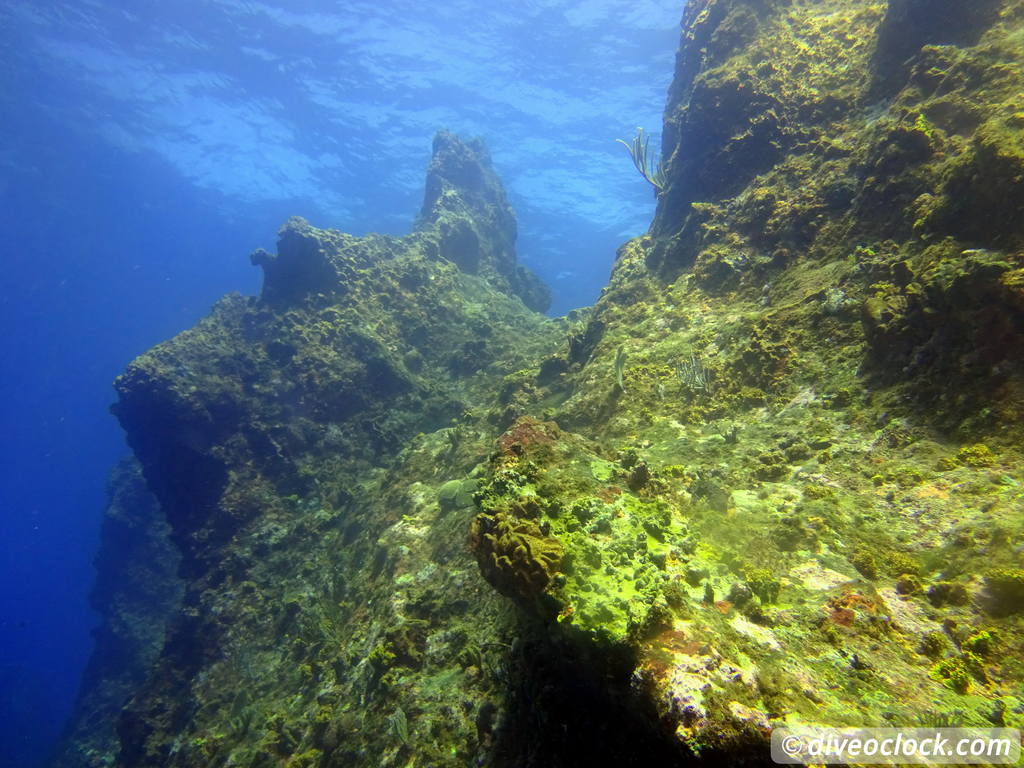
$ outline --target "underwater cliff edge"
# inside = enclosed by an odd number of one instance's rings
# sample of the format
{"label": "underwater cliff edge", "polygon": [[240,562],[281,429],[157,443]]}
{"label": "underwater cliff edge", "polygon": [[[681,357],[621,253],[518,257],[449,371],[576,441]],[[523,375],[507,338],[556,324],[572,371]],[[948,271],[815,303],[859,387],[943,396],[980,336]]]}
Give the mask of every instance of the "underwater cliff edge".
{"label": "underwater cliff edge", "polygon": [[[117,381],[119,418],[180,556],[181,596],[169,585],[151,608],[127,595],[121,617],[137,628],[132,673],[92,675],[58,763],[63,766],[515,766],[767,764],[770,729],[780,724],[1022,726],[1024,720],[1024,146],[1024,1],[694,0],[688,4],[662,133],[666,180],[649,233],[621,247],[609,284],[595,308],[545,319],[546,290],[515,261],[513,216],[482,145],[439,133],[417,231],[405,238],[353,237],[292,219],[282,228],[277,253],[253,253],[266,278],[261,298],[225,297],[202,323],[139,357]],[[133,578],[138,562],[103,556],[101,584]],[[105,678],[120,686],[104,698],[96,693]],[[120,473],[139,492],[137,469]],[[140,535],[138,553],[159,547]]]}
{"label": "underwater cliff edge", "polygon": [[[436,727],[459,735],[431,748],[442,760],[463,759],[492,685],[481,669],[498,655],[501,602],[483,581],[465,545],[475,480],[467,475],[484,460],[499,429],[487,423],[478,405],[494,401],[503,377],[532,364],[564,339],[566,322],[543,317],[548,292],[531,273],[514,262],[515,220],[483,145],[441,132],[435,139],[423,210],[415,233],[403,238],[321,231],[294,217],[281,230],[276,255],[258,249],[251,258],[266,274],[260,298],[225,297],[199,325],[137,358],[115,384],[120,398],[114,408],[181,555],[182,598],[170,617],[164,646],[103,746],[68,743],[61,765],[212,765],[225,758],[245,764],[314,764],[325,753],[342,762],[376,764],[381,754],[403,750],[395,735],[428,720],[418,712],[428,702],[437,707]],[[395,674],[405,664],[418,670],[401,696]],[[441,517],[437,504],[438,485],[451,490]],[[478,622],[495,628],[477,633]]]}

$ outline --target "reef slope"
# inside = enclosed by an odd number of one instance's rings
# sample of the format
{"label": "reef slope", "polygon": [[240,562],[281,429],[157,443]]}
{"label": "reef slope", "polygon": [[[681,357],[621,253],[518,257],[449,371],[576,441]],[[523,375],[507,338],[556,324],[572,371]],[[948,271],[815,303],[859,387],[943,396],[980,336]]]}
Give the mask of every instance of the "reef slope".
{"label": "reef slope", "polygon": [[[606,686],[631,696],[680,746],[677,758],[767,761],[766,739],[776,725],[1020,724],[1022,717],[1021,615],[1024,610],[1021,429],[1024,337],[1024,116],[1020,111],[1024,4],[893,0],[889,3],[701,0],[688,4],[662,138],[667,180],[650,233],[622,246],[608,287],[591,314],[569,334],[563,378],[537,393],[558,406],[516,423],[500,439],[474,523],[473,547],[487,579],[535,618],[551,648],[571,645],[570,658],[620,658]],[[584,722],[573,748],[543,729],[519,736],[519,743],[545,743],[553,764],[573,765],[573,749],[585,749]],[[568,703],[552,696],[550,718]],[[521,764],[542,765],[533,755],[520,754]]]}
{"label": "reef slope", "polygon": [[118,766],[515,766],[767,764],[769,730],[778,725],[1022,725],[1024,706],[1021,413],[1024,406],[1024,147],[1022,128],[1024,2],[936,0],[690,0],[662,133],[667,179],[650,232],[621,247],[608,287],[592,310],[546,321],[544,292],[514,261],[514,220],[482,146],[439,135],[418,230],[407,238],[353,237],[292,220],[283,229],[276,254],[254,253],[267,278],[261,298],[227,297],[195,328],[139,357],[118,381],[117,413],[181,550],[185,594],[159,659],[119,720]]}

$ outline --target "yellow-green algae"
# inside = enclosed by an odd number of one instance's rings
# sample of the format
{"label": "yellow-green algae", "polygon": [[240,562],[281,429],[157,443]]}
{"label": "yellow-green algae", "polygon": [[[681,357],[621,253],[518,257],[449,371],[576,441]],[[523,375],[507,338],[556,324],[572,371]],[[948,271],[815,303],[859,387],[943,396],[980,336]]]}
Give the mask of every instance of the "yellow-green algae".
{"label": "yellow-green algae", "polygon": [[[932,45],[923,31],[921,54],[907,63],[885,59],[903,3],[707,2],[691,4],[667,118],[668,181],[651,234],[623,245],[608,288],[590,319],[569,338],[567,383],[542,414],[558,438],[541,457],[501,454],[491,468],[530,463],[533,480],[480,497],[483,516],[542,484],[560,491],[541,497],[540,519],[564,551],[560,570],[526,609],[556,616],[552,630],[608,647],[626,644],[636,656],[635,678],[693,751],[757,741],[774,724],[804,722],[845,725],[915,725],[923,713],[951,712],[964,723],[1021,723],[1022,661],[1018,647],[994,639],[1021,635],[1022,469],[1022,264],[1024,191],[1007,180],[1024,157],[1014,116],[1024,74],[1014,46],[1024,22],[1024,3],[1005,2],[994,15],[977,8],[977,28],[958,30],[959,45]],[[881,96],[877,79],[884,67],[901,86]],[[999,199],[979,189],[986,177],[1001,190]],[[618,461],[615,475],[586,470]]]}

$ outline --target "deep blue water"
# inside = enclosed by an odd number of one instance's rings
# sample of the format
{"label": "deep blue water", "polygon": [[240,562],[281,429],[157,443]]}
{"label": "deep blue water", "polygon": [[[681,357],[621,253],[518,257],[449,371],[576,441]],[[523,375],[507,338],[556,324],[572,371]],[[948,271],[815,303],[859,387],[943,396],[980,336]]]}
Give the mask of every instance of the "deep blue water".
{"label": "deep blue water", "polygon": [[515,4],[478,0],[313,2],[309,0],[183,0],[179,2],[6,0],[0,7],[0,285],[0,511],[4,520],[0,553],[0,765],[30,768],[44,759],[72,705],[95,619],[87,604],[107,473],[126,447],[109,413],[112,380],[134,355],[196,322],[225,291],[257,292],[260,276],[246,258],[255,247],[274,248],[276,228],[291,214],[304,215],[312,224],[353,232],[407,233],[419,208],[432,135],[438,128],[484,137],[519,217],[519,256],[553,287],[555,314],[593,302],[607,277],[617,244],[647,229],[654,198],[615,138],[630,138],[638,125],[657,133],[678,35],[683,0],[524,0]]}

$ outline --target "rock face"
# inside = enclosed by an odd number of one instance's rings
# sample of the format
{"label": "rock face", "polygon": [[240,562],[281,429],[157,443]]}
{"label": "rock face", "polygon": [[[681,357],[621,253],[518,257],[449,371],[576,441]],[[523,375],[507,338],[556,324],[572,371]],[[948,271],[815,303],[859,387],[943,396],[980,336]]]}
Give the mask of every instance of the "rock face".
{"label": "rock face", "polygon": [[1024,147],[1019,103],[1024,2],[928,0],[690,0],[665,117],[666,184],[649,234],[622,246],[609,285],[594,309],[552,322],[523,308],[544,306],[513,260],[514,220],[481,147],[439,134],[419,228],[407,238],[353,237],[289,221],[275,254],[254,253],[267,278],[260,300],[226,297],[200,325],[138,358],[118,381],[118,414],[181,550],[186,592],[159,658],[119,719],[119,766],[515,766],[769,764],[768,733],[780,725],[1023,725],[1024,522],[1020,517],[1024,394]]}
{"label": "rock face", "polygon": [[708,294],[759,289],[775,304],[780,280],[797,261],[812,262],[832,273],[817,285],[833,294],[831,305],[859,308],[869,349],[866,365],[887,381],[906,380],[905,369],[913,369],[914,396],[953,426],[967,416],[972,403],[987,410],[995,389],[1007,386],[1021,340],[1020,307],[1024,158],[1024,117],[1019,111],[1019,53],[1013,35],[1019,23],[1016,3],[989,1],[967,5],[949,0],[895,0],[889,3],[716,2],[689,3],[676,75],[666,109],[664,143],[670,176],[645,248],[646,263],[665,281],[674,281],[685,269]]}
{"label": "rock face", "polygon": [[[355,237],[292,219],[281,230],[276,255],[257,250],[251,260],[265,271],[261,297],[227,296],[198,325],[136,359],[116,382],[116,414],[171,527],[171,536],[181,552],[185,594],[160,656],[118,722],[118,765],[253,765],[388,764],[414,751],[432,760],[468,763],[487,746],[496,710],[494,674],[504,641],[499,599],[485,586],[464,543],[471,516],[474,468],[485,457],[502,421],[519,415],[511,399],[492,424],[483,405],[495,402],[504,377],[543,357],[565,333],[565,322],[547,320],[507,293],[500,270],[514,270],[514,222],[482,148],[442,134],[431,175],[440,191],[433,222],[424,220],[409,238]],[[470,273],[447,225],[456,220],[475,233],[478,258]]]}
{"label": "rock face", "polygon": [[[566,658],[624,660],[605,677],[604,691],[616,689],[677,745],[676,762],[697,754],[711,762],[767,761],[767,733],[779,724],[913,725],[923,721],[989,724],[1021,720],[1021,600],[1008,598],[1024,580],[1020,557],[1021,408],[1024,404],[1023,217],[1020,35],[1024,29],[1024,3],[999,3],[698,0],[687,4],[675,78],[666,108],[663,144],[668,177],[650,233],[623,246],[607,289],[589,317],[570,332],[561,380],[536,394],[540,403],[562,398],[540,423],[521,418],[502,436],[481,490],[472,544],[487,580],[545,627],[544,638]],[[573,749],[587,749],[582,726],[578,741],[532,731],[553,764],[572,765]]]}
{"label": "rock face", "polygon": [[97,577],[91,595],[92,606],[102,618],[95,635],[95,648],[83,677],[80,696],[69,728],[56,752],[54,768],[97,768],[110,765],[119,745],[115,728],[121,709],[145,680],[150,668],[161,652],[168,622],[178,611],[183,587],[176,574],[179,556],[170,540],[168,526],[157,501],[149,491],[137,462],[127,458],[113,471],[109,484],[109,502],[101,529],[101,545],[96,559]]}
{"label": "rock face", "polygon": [[440,255],[458,265],[464,272],[481,276],[497,289],[520,297],[526,306],[539,312],[545,312],[550,304],[550,290],[529,269],[516,263],[515,244],[517,228],[514,212],[508,204],[502,184],[493,169],[487,149],[479,139],[464,143],[451,133],[442,130],[434,138],[432,160],[428,169],[424,201],[420,217],[420,232],[432,228],[436,231]]}

